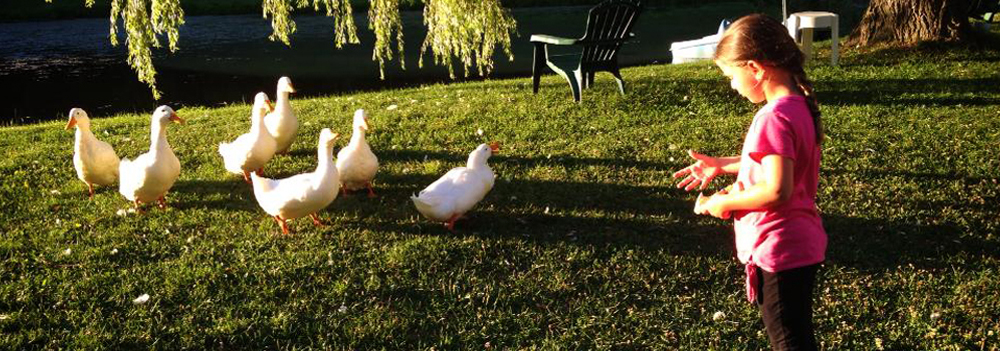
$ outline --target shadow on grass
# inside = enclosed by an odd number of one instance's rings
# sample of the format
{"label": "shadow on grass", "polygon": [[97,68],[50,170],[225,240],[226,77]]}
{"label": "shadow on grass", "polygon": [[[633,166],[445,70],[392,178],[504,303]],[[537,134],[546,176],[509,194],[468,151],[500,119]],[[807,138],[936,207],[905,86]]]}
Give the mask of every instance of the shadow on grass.
{"label": "shadow on grass", "polygon": [[824,216],[824,225],[829,235],[828,262],[868,270],[892,270],[904,265],[928,269],[946,268],[956,264],[948,260],[980,259],[987,257],[1000,260],[1000,251],[995,244],[970,234],[953,225],[927,225],[836,216]]}
{"label": "shadow on grass", "polygon": [[990,106],[1000,104],[1000,98],[994,97],[973,96],[969,97],[957,97],[958,94],[987,94],[995,96],[1000,95],[1000,78],[956,79],[894,79],[829,81],[821,82],[818,91],[820,103],[834,105],[904,105],[917,106],[921,105],[970,106]]}
{"label": "shadow on grass", "polygon": [[845,56],[846,60],[840,61],[841,67],[864,66],[885,67],[897,65],[904,62],[910,62],[915,59],[926,60],[930,59],[940,62],[982,62],[991,63],[1000,62],[1000,51],[996,50],[1000,45],[1000,36],[993,34],[977,33],[972,40],[965,42],[938,42],[926,41],[912,47],[892,46],[874,44],[860,52],[853,48],[845,47],[846,51],[856,51],[853,53]]}
{"label": "shadow on grass", "polygon": [[[584,158],[561,155],[550,158],[544,157],[531,157],[507,156],[501,154],[490,157],[489,164],[495,170],[510,167],[526,168],[544,165],[558,165],[571,168],[581,166],[606,166],[617,169],[624,168],[635,168],[639,170],[671,170],[681,165],[619,158]],[[469,154],[464,154],[424,150],[381,150],[378,154],[380,160],[387,162],[420,162],[433,160],[446,162],[454,167],[465,166]]]}
{"label": "shadow on grass", "polygon": [[251,186],[238,177],[233,177],[232,179],[222,180],[179,180],[173,187],[168,195],[168,204],[180,210],[197,209],[221,209],[239,211],[257,212],[258,208]]}

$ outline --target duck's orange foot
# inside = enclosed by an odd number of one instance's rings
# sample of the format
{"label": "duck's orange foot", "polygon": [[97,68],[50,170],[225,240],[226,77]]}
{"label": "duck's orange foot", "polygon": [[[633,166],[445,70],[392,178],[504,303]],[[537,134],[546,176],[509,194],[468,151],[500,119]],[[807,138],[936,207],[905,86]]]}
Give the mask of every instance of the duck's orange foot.
{"label": "duck's orange foot", "polygon": [[371,184],[371,182],[366,182],[366,186],[368,190],[368,197],[371,198],[375,198],[376,196],[376,195],[373,190],[373,188]]}
{"label": "duck's orange foot", "polygon": [[274,219],[279,225],[282,230],[282,234],[286,235],[290,235],[290,231],[285,220],[279,216],[277,215],[273,217]]}
{"label": "duck's orange foot", "polygon": [[454,226],[456,221],[460,218],[460,214],[455,214],[445,223],[445,227],[450,231],[454,231]]}
{"label": "duck's orange foot", "polygon": [[314,225],[318,227],[322,227],[326,225],[320,220],[320,219],[318,215],[314,213],[315,214],[310,214],[310,218],[312,219]]}

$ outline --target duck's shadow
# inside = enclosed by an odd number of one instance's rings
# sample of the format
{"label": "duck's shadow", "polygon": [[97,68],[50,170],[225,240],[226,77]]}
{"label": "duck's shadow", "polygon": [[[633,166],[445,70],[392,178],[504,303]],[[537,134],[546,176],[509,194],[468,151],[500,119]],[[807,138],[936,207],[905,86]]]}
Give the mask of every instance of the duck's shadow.
{"label": "duck's shadow", "polygon": [[240,177],[234,175],[230,180],[179,180],[173,187],[168,195],[170,205],[180,210],[195,209],[218,209],[230,211],[258,212],[259,210],[253,192],[252,185],[248,184]]}

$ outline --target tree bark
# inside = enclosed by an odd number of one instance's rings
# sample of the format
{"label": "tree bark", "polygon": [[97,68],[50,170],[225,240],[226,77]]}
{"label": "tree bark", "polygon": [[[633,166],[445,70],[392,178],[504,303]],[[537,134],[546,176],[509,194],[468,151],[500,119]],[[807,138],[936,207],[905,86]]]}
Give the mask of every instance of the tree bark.
{"label": "tree bark", "polygon": [[970,0],[871,0],[866,12],[859,24],[847,40],[847,45],[852,46],[881,43],[903,45],[910,45],[925,41],[965,41],[969,39],[972,29],[968,17]]}

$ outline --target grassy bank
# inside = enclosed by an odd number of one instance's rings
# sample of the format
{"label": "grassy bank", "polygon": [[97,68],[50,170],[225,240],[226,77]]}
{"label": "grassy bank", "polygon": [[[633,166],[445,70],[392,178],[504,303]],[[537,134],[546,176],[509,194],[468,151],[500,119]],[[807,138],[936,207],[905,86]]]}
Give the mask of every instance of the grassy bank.
{"label": "grassy bank", "polygon": [[[624,71],[631,92],[622,98],[608,75],[600,75],[581,106],[572,102],[567,84],[556,76],[544,77],[539,95],[531,95],[530,79],[496,80],[292,101],[303,124],[291,155],[277,157],[267,166],[270,176],[284,176],[314,169],[316,137],[324,126],[347,135],[354,108],[370,110],[370,142],[382,161],[374,200],[361,196],[340,197],[320,215],[332,225],[316,229],[306,219],[290,222],[297,233],[286,238],[258,207],[248,186],[224,171],[215,146],[247,129],[248,106],[179,109],[188,124],[171,126],[168,135],[184,169],[169,198],[171,209],[117,214],[130,206],[113,188],[100,188],[94,201],[87,200],[85,186],[74,177],[71,133],[59,122],[0,128],[0,208],[0,348],[141,349],[220,348],[275,349],[329,348],[758,349],[768,347],[756,310],[743,299],[742,269],[732,257],[732,232],[726,222],[691,215],[693,195],[676,190],[669,174],[687,164],[685,149],[734,155],[756,107],[736,95],[713,65],[639,66]],[[840,68],[817,63],[808,70],[820,95],[827,131],[818,201],[830,239],[829,260],[820,271],[815,312],[819,340],[824,349],[997,349],[1000,345],[1000,248],[998,206],[1000,155],[1000,52],[921,48],[913,51],[879,50],[844,55]],[[490,161],[499,178],[493,191],[452,233],[419,217],[408,198],[452,167],[462,165],[468,152],[485,140],[500,140],[504,152]],[[93,116],[94,131],[127,158],[148,149],[148,115]],[[143,293],[151,297],[144,305],[131,302]]]}

